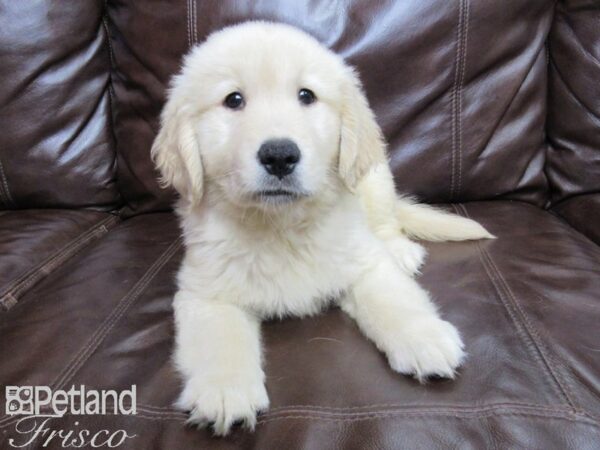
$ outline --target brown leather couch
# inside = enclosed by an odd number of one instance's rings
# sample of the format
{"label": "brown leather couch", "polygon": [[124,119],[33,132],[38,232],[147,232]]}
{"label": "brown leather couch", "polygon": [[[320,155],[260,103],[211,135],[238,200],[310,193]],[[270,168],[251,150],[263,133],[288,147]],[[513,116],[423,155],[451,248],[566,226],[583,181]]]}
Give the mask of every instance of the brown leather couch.
{"label": "brown leather couch", "polygon": [[[124,430],[135,435],[118,448],[273,448],[600,449],[600,5],[597,0],[411,0],[351,1],[119,0],[99,1],[0,0],[0,382],[4,385],[125,389],[137,384],[137,415],[68,416],[50,421],[52,429]],[[432,293],[446,318],[462,331],[469,356],[456,381],[433,381],[424,386],[390,371],[384,357],[338,309],[313,318],[266,323],[264,327],[267,385],[273,407],[259,418],[255,434],[237,430],[224,440],[184,426],[185,415],[171,407],[181,385],[169,361],[173,342],[171,300],[182,249],[178,227],[170,207],[174,194],[160,189],[149,156],[169,78],[178,69],[182,55],[210,32],[228,24],[257,18],[296,24],[342,54],[359,69],[370,100],[387,137],[398,189],[479,220],[498,237],[496,241],[428,244],[429,256],[420,280]],[[15,431],[17,416],[1,415],[0,448],[9,448],[9,438],[24,438]],[[28,448],[43,446],[40,438]],[[48,447],[61,447],[56,439]]]}

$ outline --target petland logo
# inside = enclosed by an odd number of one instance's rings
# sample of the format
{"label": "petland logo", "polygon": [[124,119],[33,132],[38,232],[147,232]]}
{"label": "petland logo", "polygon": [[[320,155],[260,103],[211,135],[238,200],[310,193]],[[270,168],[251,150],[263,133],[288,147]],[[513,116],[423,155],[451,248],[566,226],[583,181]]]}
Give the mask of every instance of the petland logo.
{"label": "petland logo", "polygon": [[21,435],[20,439],[10,438],[8,442],[13,447],[27,447],[39,439],[43,447],[47,447],[51,442],[59,441],[63,448],[72,447],[91,447],[96,448],[106,446],[112,448],[118,447],[126,440],[137,435],[130,435],[124,430],[111,431],[107,430],[99,430],[95,432],[84,428],[79,428],[79,421],[74,422],[76,430],[51,429],[48,425],[52,418],[59,418],[65,415],[100,415],[111,414],[136,415],[136,386],[132,384],[131,389],[118,392],[114,390],[100,390],[86,389],[83,385],[78,388],[74,386],[69,390],[53,390],[47,386],[6,386],[5,393],[6,400],[5,411],[7,416],[24,416],[16,422],[15,431]]}

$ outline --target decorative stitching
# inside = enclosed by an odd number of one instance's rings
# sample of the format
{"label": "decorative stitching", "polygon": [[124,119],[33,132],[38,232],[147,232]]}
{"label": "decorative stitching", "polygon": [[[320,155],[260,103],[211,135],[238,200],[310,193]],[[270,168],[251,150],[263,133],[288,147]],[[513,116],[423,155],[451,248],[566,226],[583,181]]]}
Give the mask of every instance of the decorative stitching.
{"label": "decorative stitching", "polygon": [[7,287],[0,295],[0,305],[3,309],[8,310],[17,303],[20,297],[28,290],[38,282],[45,277],[56,270],[89,244],[106,233],[119,221],[118,217],[110,215],[110,216],[96,223],[86,231],[76,237],[56,252],[48,257],[32,269],[21,276]]}
{"label": "decorative stitching", "polygon": [[[529,334],[533,343],[538,351],[544,364],[557,384],[568,403],[574,409],[578,409],[572,400],[568,387],[564,386],[560,374],[553,370],[553,366],[557,365],[551,354],[544,351],[545,346],[537,330],[529,319],[528,316],[520,304],[503,275],[489,253],[481,247],[482,254],[486,256],[491,266],[497,274],[500,282],[503,284],[505,292],[509,295],[515,308],[523,320],[525,329]],[[466,216],[469,217],[468,212],[465,207],[461,205]]]}
{"label": "decorative stitching", "polygon": [[[563,420],[583,425],[590,426],[596,429],[600,429],[600,425],[594,422],[581,418],[571,418],[564,416],[539,414],[513,411],[505,412],[494,412],[479,416],[463,417],[458,417],[454,415],[422,414],[403,417],[405,419],[429,417],[435,417],[447,419],[474,419],[487,418],[495,416],[503,417],[518,416],[533,419],[542,419],[547,420],[552,419],[559,420]],[[402,414],[381,414],[358,418],[340,419],[323,418],[316,416],[295,416],[279,417],[265,420],[257,419],[257,425],[261,425],[272,421],[289,419],[296,420],[316,420],[330,422],[351,422],[391,418],[398,416],[402,418]],[[133,416],[124,416],[122,417],[138,418],[155,421],[161,421],[182,420],[178,417],[158,416],[139,414]]]}
{"label": "decorative stitching", "polygon": [[[506,311],[507,311],[519,337],[524,342],[525,346],[535,361],[544,369],[544,364],[535,348],[534,344],[529,337],[524,331],[508,301],[501,287],[497,283],[497,277],[494,276],[485,257],[480,251],[480,260],[486,274],[493,286]],[[557,392],[560,397],[560,391]]]}
{"label": "decorative stitching", "polygon": [[463,135],[462,118],[463,89],[465,80],[466,66],[467,52],[468,50],[467,43],[469,28],[469,22],[470,0],[465,0],[464,23],[464,27],[462,49],[462,63],[460,79],[458,87],[458,112],[457,116],[458,124],[458,131],[457,129],[458,137],[457,157],[458,175],[458,182],[456,195],[460,197],[462,182],[462,150],[463,144],[462,139]]}
{"label": "decorative stitching", "polygon": [[10,292],[0,299],[0,303],[5,311],[9,310],[18,303],[18,301]]}
{"label": "decorative stitching", "polygon": [[[532,347],[535,351],[536,359],[550,376],[554,380],[555,386],[560,394],[571,408],[575,411],[578,409],[572,398],[571,394],[561,377],[559,373],[554,370],[553,365],[558,365],[554,359],[544,349],[544,345],[538,333],[520,304],[506,280],[488,252],[477,241],[477,244],[483,265],[486,266],[485,260],[490,267],[490,270],[496,274],[498,281],[504,288],[504,292],[508,295],[505,302],[500,293],[499,289],[494,282],[493,277],[486,268],[486,272],[502,300],[518,331],[522,328],[527,338],[528,347]],[[467,209],[464,205],[458,205],[466,217],[470,218]],[[513,307],[517,315],[518,313],[521,319],[520,321],[512,311]],[[520,333],[523,337],[524,333]]]}
{"label": "decorative stitching", "polygon": [[[342,414],[352,411],[366,411],[379,409],[381,411],[369,411],[372,412],[384,412],[383,408],[424,409],[443,409],[447,408],[460,409],[469,409],[475,407],[471,404],[463,404],[459,403],[438,405],[434,404],[394,403],[374,404],[339,407],[319,405],[288,405],[277,407],[271,407],[263,415],[279,414],[287,412],[292,412],[300,410],[319,412],[323,411],[323,414]],[[566,405],[542,405],[524,402],[499,402],[495,403],[483,404],[477,406],[483,408],[501,407],[543,410],[553,412],[572,412],[572,408]],[[152,411],[187,415],[178,410],[168,406],[158,406],[143,404],[137,404],[137,408]]]}
{"label": "decorative stitching", "polygon": [[517,310],[520,314],[525,324],[526,328],[532,336],[533,341],[536,343],[540,353],[548,369],[554,377],[556,382],[560,387],[567,401],[572,408],[576,409],[577,407],[572,399],[572,395],[567,385],[558,371],[554,371],[554,367],[558,365],[551,353],[544,350],[545,346],[541,338],[539,333],[520,304],[501,272],[496,265],[490,254],[484,251],[489,261],[494,268],[509,295],[510,295]]}
{"label": "decorative stitching", "polygon": [[9,295],[11,291],[22,291],[23,285],[28,288],[32,283],[31,278],[36,276],[39,272],[51,270],[58,260],[63,260],[69,253],[72,248],[77,248],[86,242],[96,234],[103,234],[108,231],[107,226],[119,220],[114,216],[110,216],[95,224],[87,230],[70,241],[63,247],[40,263],[34,268],[14,281],[0,296]]}
{"label": "decorative stitching", "polygon": [[[401,414],[427,414],[431,413],[435,414],[439,413],[442,414],[446,413],[459,414],[474,414],[487,409],[477,409],[467,408],[463,409],[443,408],[420,408],[412,410],[405,408],[400,408],[396,409],[376,410],[367,411],[351,412],[344,411],[340,412],[322,411],[303,409],[280,411],[277,412],[269,411],[263,414],[262,417],[284,417],[290,415],[290,413],[310,414],[318,416],[343,417],[360,417],[372,414],[384,414],[388,413]],[[545,408],[522,408],[517,407],[516,409],[524,411],[541,412],[552,414],[560,413],[563,414],[572,414],[572,410],[556,410]],[[501,405],[494,405],[491,410],[504,409],[505,407]],[[515,409],[510,406],[505,409]]]}
{"label": "decorative stitching", "polygon": [[451,116],[452,138],[451,171],[451,175],[450,198],[453,199],[460,194],[462,177],[462,90],[464,82],[466,62],[467,40],[469,9],[470,5],[468,0],[461,0],[459,4],[459,19],[457,29],[454,82],[451,97]]}
{"label": "decorative stitching", "polygon": [[197,44],[198,40],[197,23],[197,4],[196,0],[191,0],[192,4],[192,11],[193,15],[192,16],[192,22],[194,34],[193,45]]}
{"label": "decorative stitching", "polygon": [[182,244],[182,239],[178,238],[163,252],[147,270],[127,294],[123,297],[105,320],[96,330],[88,341],[71,361],[51,384],[53,389],[58,389],[66,385],[99,346],[114,326],[152,280],[159,271],[172,257],[179,249]]}
{"label": "decorative stitching", "polygon": [[[451,407],[412,408],[411,405],[403,405],[401,409],[391,410],[356,412],[332,412],[292,410],[278,413],[266,412],[259,415],[258,422],[265,422],[276,420],[294,418],[321,419],[325,420],[348,421],[365,418],[396,416],[441,416],[448,415],[454,417],[488,417],[492,415],[500,415],[504,413],[524,415],[528,414],[549,417],[558,417],[598,425],[596,421],[582,414],[574,413],[570,410],[559,406],[555,409],[544,407],[525,407],[501,403],[478,407],[468,407],[461,409]],[[189,417],[186,413],[176,411],[160,412],[138,405],[137,410],[149,416],[182,419]],[[286,415],[285,413],[306,413],[302,415],[295,414]]]}
{"label": "decorative stitching", "polygon": [[0,178],[1,182],[0,189],[0,198],[2,199],[6,206],[15,206],[14,202],[9,189],[7,179],[3,167],[1,160],[0,161]]}
{"label": "decorative stitching", "polygon": [[459,1],[459,15],[455,42],[456,47],[454,64],[455,66],[455,71],[453,84],[451,94],[451,168],[450,199],[452,200],[454,195],[455,175],[455,157],[457,140],[456,139],[456,106],[455,108],[459,73],[460,45],[461,40],[462,24],[461,22],[462,18],[463,0]]}
{"label": "decorative stitching", "polygon": [[[542,371],[546,372],[546,365],[543,360],[540,353],[532,339],[517,317],[509,299],[499,283],[498,275],[494,276],[494,271],[487,259],[485,254],[479,243],[477,243],[481,262],[488,277],[497,293],[505,309],[508,313],[516,329],[518,335],[525,344],[525,346],[533,358],[540,366]],[[560,387],[557,387],[554,383],[552,386],[559,397],[563,397]]]}
{"label": "decorative stitching", "polygon": [[188,49],[190,49],[192,45],[191,32],[191,22],[190,5],[190,1],[192,0],[187,0],[186,7],[187,31]]}
{"label": "decorative stitching", "polygon": [[[343,407],[332,407],[316,405],[291,405],[269,408],[268,412],[275,412],[283,410],[287,410],[304,409],[348,411],[387,408],[396,408],[400,407],[409,408],[445,408],[449,407],[454,408],[464,408],[466,409],[474,407],[470,404],[464,404],[434,405],[402,403],[390,403],[388,404],[378,404]],[[569,407],[562,405],[541,405],[523,402],[497,402],[499,403],[484,404],[479,406],[488,408],[491,407],[516,407],[542,409],[549,411],[558,411],[556,410],[572,411]]]}
{"label": "decorative stitching", "polygon": [[590,426],[600,429],[600,425],[586,418],[577,417],[571,417],[558,414],[548,414],[540,412],[533,412],[529,411],[525,412],[508,410],[509,411],[491,411],[471,413],[466,414],[454,411],[442,412],[398,412],[379,414],[371,414],[360,417],[356,417],[346,418],[347,417],[333,418],[307,415],[283,416],[257,420],[257,425],[261,425],[270,422],[293,419],[294,420],[315,420],[333,422],[351,422],[398,417],[405,419],[415,418],[432,417],[456,419],[466,419],[477,420],[497,416],[522,416],[532,418],[537,418],[566,420],[572,422]]}
{"label": "decorative stitching", "polygon": [[[392,411],[374,411],[362,413],[340,414],[336,417],[327,417],[321,413],[293,415],[271,415],[267,412],[258,416],[257,424],[264,424],[269,422],[285,420],[315,420],[333,422],[350,422],[397,417],[401,417],[405,419],[429,417],[460,419],[478,419],[496,416],[521,416],[525,417],[563,420],[599,428],[598,422],[584,415],[572,413],[568,411],[559,410],[551,411],[544,408],[537,409],[533,408],[507,407],[500,405],[493,405],[485,407],[477,407],[459,410],[451,408],[441,409],[404,409]],[[137,415],[121,417],[138,418],[153,420],[175,420],[179,421],[187,418],[187,414],[179,412],[174,413],[156,412],[137,406]],[[0,428],[8,426],[20,419],[20,417],[8,416]]]}

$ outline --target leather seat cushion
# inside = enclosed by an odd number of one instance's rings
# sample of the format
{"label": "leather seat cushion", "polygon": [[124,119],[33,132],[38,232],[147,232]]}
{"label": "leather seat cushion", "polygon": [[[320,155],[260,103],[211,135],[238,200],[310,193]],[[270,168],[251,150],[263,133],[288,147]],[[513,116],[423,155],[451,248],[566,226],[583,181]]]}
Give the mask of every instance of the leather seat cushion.
{"label": "leather seat cushion", "polygon": [[[336,308],[312,318],[267,322],[264,327],[267,385],[272,409],[260,417],[254,435],[240,430],[219,441],[206,432],[184,427],[185,415],[171,408],[181,385],[170,363],[173,341],[171,301],[175,289],[174,276],[183,251],[174,216],[168,213],[137,216],[122,223],[24,296],[22,303],[0,318],[0,333],[5,344],[0,350],[0,358],[13,361],[0,367],[0,379],[10,384],[49,384],[55,387],[79,386],[124,389],[137,384],[137,416],[70,416],[53,421],[55,427],[84,426],[93,429],[124,429],[137,436],[128,443],[133,448],[324,448],[336,446],[347,448],[593,448],[600,440],[600,363],[598,343],[600,339],[600,249],[556,216],[521,202],[482,202],[455,206],[456,210],[480,221],[499,238],[493,241],[428,244],[429,257],[419,281],[430,290],[444,317],[456,324],[464,337],[469,356],[456,381],[435,380],[424,386],[390,370],[384,357],[361,334],[353,322]],[[0,441],[14,434],[14,419],[2,418]]]}
{"label": "leather seat cushion", "polygon": [[0,212],[0,294],[0,309],[10,309],[29,288],[60,266],[84,247],[107,232],[118,220],[115,216],[106,213],[78,210],[17,210]]}

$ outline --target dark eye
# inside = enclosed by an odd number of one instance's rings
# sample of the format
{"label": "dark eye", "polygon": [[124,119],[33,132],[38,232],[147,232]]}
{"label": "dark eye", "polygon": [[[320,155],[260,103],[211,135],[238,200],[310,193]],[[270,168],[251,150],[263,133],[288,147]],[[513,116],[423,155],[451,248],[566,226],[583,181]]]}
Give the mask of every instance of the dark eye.
{"label": "dark eye", "polygon": [[315,102],[316,101],[316,97],[313,91],[310,90],[305,88],[303,88],[299,90],[298,94],[298,98],[301,103],[305,105],[309,105]]}
{"label": "dark eye", "polygon": [[236,109],[240,109],[244,106],[245,102],[243,97],[241,93],[237,92],[233,92],[229,94],[228,94],[224,100],[224,105],[228,108],[236,110]]}

